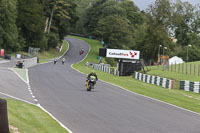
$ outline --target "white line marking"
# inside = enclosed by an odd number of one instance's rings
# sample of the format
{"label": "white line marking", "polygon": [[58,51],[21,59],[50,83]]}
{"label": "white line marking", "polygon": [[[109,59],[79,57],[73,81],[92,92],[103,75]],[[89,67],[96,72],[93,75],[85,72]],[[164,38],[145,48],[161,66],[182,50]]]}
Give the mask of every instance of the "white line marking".
{"label": "white line marking", "polygon": [[200,114],[194,111],[193,111],[180,107],[179,106],[168,103],[154,98],[140,94],[129,90],[121,87],[117,85],[113,84],[103,80],[99,80],[101,81],[112,85],[118,87],[123,90],[127,91],[136,95],[151,99],[152,100],[154,100],[168,105],[181,109],[195,114],[200,115]]}
{"label": "white line marking", "polygon": [[25,100],[12,96],[4,93],[0,92],[0,94],[7,96],[20,101],[33,105],[38,107],[48,114],[51,116],[49,117],[51,117],[58,122],[61,126],[62,127],[68,131],[69,133],[73,133],[71,130],[64,125],[58,120],[49,112],[45,109],[39,104],[35,104]]}
{"label": "white line marking", "polygon": [[38,102],[38,100],[36,99],[33,100],[36,102]]}
{"label": "white line marking", "polygon": [[[29,90],[30,92],[30,93],[34,99],[35,102],[37,102],[36,106],[38,107],[48,114],[49,114],[51,118],[52,118],[60,124],[60,126],[67,130],[69,133],[74,133],[72,131],[63,124],[57,119],[49,112],[40,105],[38,101],[35,97],[32,92],[31,88],[31,86]],[[29,73],[28,75],[28,68],[27,70],[27,76],[28,86],[30,86],[29,80],[29,75],[28,77]]]}
{"label": "white line marking", "polygon": [[27,68],[26,71],[26,75],[28,87],[30,87],[29,81],[28,70]]}
{"label": "white line marking", "polygon": [[16,97],[9,95],[5,93],[0,92],[0,94],[4,95],[17,100],[22,101],[29,104],[33,105],[37,105],[35,104],[30,102]]}
{"label": "white line marking", "polygon": [[55,120],[64,128],[70,133],[74,133],[72,131],[63,124],[58,120],[49,112],[45,109],[39,104],[38,103],[38,107],[39,107],[45,112],[48,114]]}

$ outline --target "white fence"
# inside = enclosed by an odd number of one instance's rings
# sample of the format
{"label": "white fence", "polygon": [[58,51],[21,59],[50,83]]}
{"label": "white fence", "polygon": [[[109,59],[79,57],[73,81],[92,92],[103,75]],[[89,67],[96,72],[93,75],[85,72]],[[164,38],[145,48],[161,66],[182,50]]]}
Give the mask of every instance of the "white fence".
{"label": "white fence", "polygon": [[111,65],[107,64],[101,64],[91,63],[87,62],[86,65],[88,67],[92,67],[96,70],[102,71],[106,73],[113,74],[117,76],[119,76],[119,71],[116,69],[109,66]]}

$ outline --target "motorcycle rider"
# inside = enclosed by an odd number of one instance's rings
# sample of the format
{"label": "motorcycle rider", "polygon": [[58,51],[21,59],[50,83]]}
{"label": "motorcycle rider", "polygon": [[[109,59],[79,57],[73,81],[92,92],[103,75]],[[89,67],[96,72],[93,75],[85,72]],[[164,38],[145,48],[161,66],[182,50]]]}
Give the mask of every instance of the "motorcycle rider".
{"label": "motorcycle rider", "polygon": [[54,59],[54,64],[58,63],[57,62],[57,59]]}
{"label": "motorcycle rider", "polygon": [[84,50],[83,47],[80,51],[80,55],[84,53]]}
{"label": "motorcycle rider", "polygon": [[65,58],[62,59],[62,64],[64,64],[65,60]]}
{"label": "motorcycle rider", "polygon": [[91,76],[94,76],[95,78],[95,83],[93,84],[96,84],[96,82],[98,79],[97,74],[93,71],[89,74],[88,74],[86,82],[86,86],[87,84],[87,83]]}

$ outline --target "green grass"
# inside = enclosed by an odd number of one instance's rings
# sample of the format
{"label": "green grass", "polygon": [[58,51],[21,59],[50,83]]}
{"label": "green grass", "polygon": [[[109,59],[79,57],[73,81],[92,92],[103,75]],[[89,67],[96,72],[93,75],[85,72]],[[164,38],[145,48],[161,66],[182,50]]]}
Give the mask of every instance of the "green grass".
{"label": "green grass", "polygon": [[23,80],[27,82],[28,81],[27,77],[27,73],[26,69],[14,68],[10,68],[17,73],[18,73],[18,74]]}
{"label": "green grass", "polygon": [[68,44],[66,40],[63,40],[63,47],[61,51],[62,52],[58,52],[58,49],[50,49],[49,51],[45,51],[40,53],[38,53],[38,56],[40,60],[40,63],[48,62],[50,59],[56,58],[64,54],[68,48]]}
{"label": "green grass", "polygon": [[[191,63],[192,65],[192,69],[191,69],[193,73],[192,72],[190,76],[189,68],[188,69],[188,74],[186,74],[185,66],[186,66],[185,64],[181,64],[180,67],[180,71],[177,69],[179,69],[179,65],[176,66],[176,73],[175,70],[175,65],[172,66],[172,70],[174,71],[171,71],[171,66],[168,68],[170,68],[168,72],[168,70],[162,71],[162,66],[155,66],[151,67],[151,70],[146,73],[150,75],[155,75],[159,76],[164,77],[175,80],[175,88],[178,89],[179,89],[180,84],[179,86],[180,79],[181,80],[186,80],[200,82],[200,76],[198,76],[198,72],[197,70],[195,76],[194,73],[194,64],[196,64],[196,68],[200,63],[200,62],[191,62],[186,64],[188,64],[189,67],[190,65]],[[184,65],[183,74],[182,71],[182,65]]]}
{"label": "green grass", "polygon": [[[105,73],[100,71],[96,71],[97,75],[98,75],[99,79],[109,82],[127,89],[128,90],[147,96],[161,100],[187,109],[200,113],[200,95],[191,92],[187,92],[180,90],[175,89],[171,90],[163,88],[162,87],[150,84],[144,83],[135,79],[131,76],[127,77],[120,77]],[[87,68],[85,65],[86,62],[97,62],[98,48],[101,47],[98,41],[88,39],[84,38],[79,38],[78,36],[78,38],[83,40],[90,44],[92,50],[91,51],[88,55],[88,57],[82,62],[78,64],[73,65],[74,68],[78,69],[78,70],[87,74],[92,71],[92,68]]]}
{"label": "green grass", "polygon": [[[63,47],[60,53],[58,50],[59,49],[54,49],[52,48],[47,51],[39,52],[38,55],[39,59],[39,63],[43,63],[48,62],[48,61],[53,59],[56,58],[60,57],[61,56],[65,53],[68,48],[68,44],[66,40],[63,40]],[[27,52],[23,52],[19,51],[21,52],[17,52],[18,54],[22,54],[27,55],[29,54]],[[15,57],[16,53],[11,53],[13,54],[10,55]]]}
{"label": "green grass", "polygon": [[67,131],[63,128],[53,119],[46,113],[43,111],[38,107],[33,105],[27,104],[23,102],[18,101],[9,99],[5,99],[7,100],[8,110],[8,114],[9,124],[14,126],[18,128],[18,130],[22,133],[67,133]]}

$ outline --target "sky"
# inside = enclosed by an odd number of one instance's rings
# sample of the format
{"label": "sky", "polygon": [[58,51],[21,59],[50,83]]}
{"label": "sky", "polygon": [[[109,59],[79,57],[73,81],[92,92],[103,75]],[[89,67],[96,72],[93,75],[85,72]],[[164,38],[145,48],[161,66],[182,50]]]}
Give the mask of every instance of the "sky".
{"label": "sky", "polygon": [[[155,2],[155,0],[133,0],[136,5],[142,10],[144,10],[149,6],[147,5],[151,5],[150,4]],[[200,0],[182,0],[183,2],[187,1],[194,5],[198,3],[200,3]]]}

